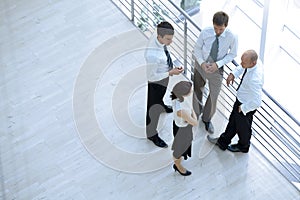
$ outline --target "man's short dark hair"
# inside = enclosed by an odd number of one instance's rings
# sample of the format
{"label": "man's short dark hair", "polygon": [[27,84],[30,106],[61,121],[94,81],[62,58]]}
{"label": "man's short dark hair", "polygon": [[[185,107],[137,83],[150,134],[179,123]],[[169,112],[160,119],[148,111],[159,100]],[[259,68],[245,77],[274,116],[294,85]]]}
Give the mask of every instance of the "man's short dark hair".
{"label": "man's short dark hair", "polygon": [[164,21],[157,25],[157,35],[161,35],[159,36],[164,37],[166,35],[174,35],[174,29],[172,25],[168,22]]}
{"label": "man's short dark hair", "polygon": [[216,13],[215,13],[213,17],[213,24],[219,26],[225,25],[225,27],[227,27],[229,19],[229,17],[225,12],[221,11],[220,11]]}

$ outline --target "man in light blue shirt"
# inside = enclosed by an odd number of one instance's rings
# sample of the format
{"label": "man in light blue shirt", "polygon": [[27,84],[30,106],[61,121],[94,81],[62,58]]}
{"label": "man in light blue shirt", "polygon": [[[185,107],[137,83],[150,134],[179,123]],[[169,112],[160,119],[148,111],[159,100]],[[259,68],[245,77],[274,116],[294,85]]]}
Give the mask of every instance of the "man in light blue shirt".
{"label": "man in light blue shirt", "polygon": [[[237,89],[237,98],[230,116],[229,121],[226,128],[224,134],[223,132],[219,138],[212,138],[208,135],[208,140],[213,143],[218,145],[223,151],[227,149],[233,152],[239,152],[248,153],[250,145],[250,140],[252,133],[251,124],[252,126],[253,116],[256,111],[256,109],[260,107],[262,100],[262,91],[264,80],[263,66],[258,60],[257,53],[253,50],[248,50],[242,55],[241,60],[242,60],[241,65],[234,69],[229,75],[226,81],[227,82],[227,86],[234,81],[235,77],[239,77],[243,73],[241,81]],[[238,133],[239,140],[237,144],[230,145],[232,138]]]}
{"label": "man in light blue shirt", "polygon": [[[237,48],[238,44],[237,37],[227,28],[229,17],[225,12],[220,11],[214,14],[213,19],[213,27],[205,28],[201,31],[194,49],[195,64],[194,75],[194,99],[193,106],[196,113],[199,116],[203,110],[202,120],[205,125],[206,130],[210,133],[214,133],[214,128],[211,122],[211,120],[216,111],[217,100],[220,92],[222,83],[223,75],[223,66],[228,63],[229,63],[236,57],[237,53]],[[207,98],[206,102],[204,106],[202,106],[202,102],[204,87],[206,83],[206,80],[208,80],[209,85],[209,94]]]}

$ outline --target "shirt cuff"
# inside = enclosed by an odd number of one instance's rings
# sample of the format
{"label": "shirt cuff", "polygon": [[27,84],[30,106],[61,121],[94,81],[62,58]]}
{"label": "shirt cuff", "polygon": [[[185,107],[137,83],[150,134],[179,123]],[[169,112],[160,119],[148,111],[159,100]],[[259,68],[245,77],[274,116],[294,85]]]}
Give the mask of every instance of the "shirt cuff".
{"label": "shirt cuff", "polygon": [[200,65],[205,61],[203,59],[197,59],[198,64]]}
{"label": "shirt cuff", "polygon": [[219,68],[223,67],[224,63],[224,62],[220,60],[221,61],[217,61],[216,63],[218,67]]}

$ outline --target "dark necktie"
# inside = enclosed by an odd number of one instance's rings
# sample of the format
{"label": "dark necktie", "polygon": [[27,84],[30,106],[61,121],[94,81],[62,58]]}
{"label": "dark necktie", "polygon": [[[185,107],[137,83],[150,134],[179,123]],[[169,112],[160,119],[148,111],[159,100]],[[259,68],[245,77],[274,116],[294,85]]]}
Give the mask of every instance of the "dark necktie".
{"label": "dark necktie", "polygon": [[237,92],[240,87],[243,81],[245,75],[247,71],[247,67],[244,71],[244,72],[241,79],[240,84],[239,83],[237,90],[236,88]]}
{"label": "dark necktie", "polygon": [[169,51],[167,49],[166,45],[164,45],[164,50],[167,57],[167,61],[169,68],[169,70],[173,69],[173,64]]}
{"label": "dark necktie", "polygon": [[212,63],[217,61],[218,51],[219,47],[219,43],[218,36],[216,36],[215,40],[212,45],[209,56],[207,60],[207,62],[208,62]]}

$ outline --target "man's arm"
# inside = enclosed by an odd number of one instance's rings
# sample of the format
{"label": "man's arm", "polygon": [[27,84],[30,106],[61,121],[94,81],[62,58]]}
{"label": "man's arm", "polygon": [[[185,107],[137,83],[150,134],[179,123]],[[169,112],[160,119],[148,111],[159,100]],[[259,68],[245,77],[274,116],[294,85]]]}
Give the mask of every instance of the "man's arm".
{"label": "man's arm", "polygon": [[238,45],[238,40],[237,36],[233,35],[232,37],[233,37],[229,46],[229,51],[224,58],[216,62],[216,63],[219,68],[226,64],[230,63],[237,55]]}
{"label": "man's arm", "polygon": [[205,63],[205,58],[204,60],[202,50],[204,42],[203,36],[204,35],[200,33],[200,34],[197,40],[194,50],[194,55],[196,60],[199,64],[200,66],[204,61]]}
{"label": "man's arm", "polygon": [[182,67],[178,68],[180,67],[177,67],[172,69],[168,72],[169,74],[169,76],[178,75],[183,72],[184,69]]}
{"label": "man's arm", "polygon": [[240,65],[237,66],[237,67],[233,69],[231,73],[232,73],[235,78],[240,76],[244,71],[245,69]]}
{"label": "man's arm", "polygon": [[176,115],[182,118],[189,124],[193,126],[197,126],[198,124],[197,118],[196,116],[192,114],[192,116],[187,110],[183,109],[176,112],[178,113],[175,114],[178,114]]}

